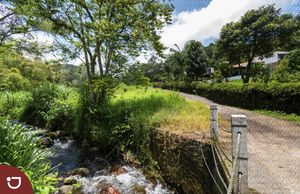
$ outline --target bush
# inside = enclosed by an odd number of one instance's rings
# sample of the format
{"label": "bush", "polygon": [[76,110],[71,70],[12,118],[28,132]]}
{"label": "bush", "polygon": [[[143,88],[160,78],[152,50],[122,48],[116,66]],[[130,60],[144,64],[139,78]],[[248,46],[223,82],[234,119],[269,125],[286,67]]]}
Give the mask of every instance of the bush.
{"label": "bush", "polygon": [[0,117],[4,117],[15,120],[20,118],[24,111],[26,104],[31,101],[31,93],[29,92],[19,91],[21,92],[0,92]]}
{"label": "bush", "polygon": [[50,193],[54,191],[55,185],[57,181],[56,179],[56,175],[50,173],[50,165],[46,159],[48,155],[47,151],[44,149],[40,149],[36,143],[34,143],[33,137],[32,137],[25,133],[29,130],[20,125],[12,124],[5,120],[0,120],[0,163],[8,164],[20,168],[28,176],[30,180],[33,185],[34,193]]}
{"label": "bush", "polygon": [[262,109],[284,111],[282,112],[300,114],[300,83],[283,83],[285,84],[273,83],[266,84],[260,83],[252,83],[241,85],[232,84],[228,83],[228,84],[223,83],[219,84],[209,84],[201,82],[197,82],[189,83],[180,82],[178,83],[159,83],[154,85],[166,89],[175,89],[183,92],[192,93],[196,93],[202,96],[206,97],[219,103],[251,109]]}
{"label": "bush", "polygon": [[69,129],[73,129],[78,107],[79,102],[79,94],[77,90],[73,88],[61,85],[49,84],[45,84],[36,88],[31,91],[32,95],[32,99],[28,102],[22,115],[21,120],[28,123],[41,127],[46,127],[51,129],[56,128]]}

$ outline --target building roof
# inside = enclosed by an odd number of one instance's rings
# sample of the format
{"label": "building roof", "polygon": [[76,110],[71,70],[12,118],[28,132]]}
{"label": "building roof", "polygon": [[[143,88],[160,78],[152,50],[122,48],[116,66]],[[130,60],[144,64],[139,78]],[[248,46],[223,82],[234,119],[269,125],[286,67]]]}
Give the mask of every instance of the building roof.
{"label": "building roof", "polygon": [[[284,51],[275,51],[272,56],[268,57],[264,57],[258,56],[260,57],[254,57],[253,61],[254,63],[258,63],[273,64],[279,61],[281,59],[276,58],[275,60],[274,57],[274,56],[283,55],[285,55],[289,53],[290,52]],[[233,65],[233,68],[246,68],[248,63],[249,62],[244,62],[242,63]]]}

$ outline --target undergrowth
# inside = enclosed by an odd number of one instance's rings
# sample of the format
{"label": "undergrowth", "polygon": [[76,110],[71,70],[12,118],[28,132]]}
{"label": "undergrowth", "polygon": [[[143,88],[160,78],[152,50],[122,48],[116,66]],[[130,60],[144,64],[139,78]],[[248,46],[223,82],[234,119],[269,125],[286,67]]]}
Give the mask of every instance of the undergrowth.
{"label": "undergrowth", "polygon": [[30,181],[33,185],[34,193],[38,193],[42,194],[51,193],[55,190],[55,185],[57,181],[56,174],[50,173],[50,165],[46,159],[48,155],[47,150],[39,148],[40,147],[36,144],[32,137],[25,133],[29,130],[20,125],[10,123],[9,121],[1,119],[0,122],[0,164],[6,164],[14,166],[19,168],[29,177]]}

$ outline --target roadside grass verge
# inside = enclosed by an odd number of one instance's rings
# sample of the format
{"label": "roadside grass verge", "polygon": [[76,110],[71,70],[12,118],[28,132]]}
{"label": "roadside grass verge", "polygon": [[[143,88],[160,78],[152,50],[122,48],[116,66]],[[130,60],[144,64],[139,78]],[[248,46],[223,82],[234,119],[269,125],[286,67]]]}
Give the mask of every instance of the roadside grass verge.
{"label": "roadside grass verge", "polygon": [[150,88],[148,89],[141,87],[126,86],[128,87],[120,87],[116,92],[115,98],[113,99],[114,103],[124,101],[131,102],[138,101],[135,108],[139,112],[139,116],[142,120],[144,119],[149,121],[152,125],[171,132],[182,133],[186,133],[198,131],[207,131],[209,128],[210,115],[209,108],[204,104],[198,101],[188,100],[181,96],[177,92],[169,91],[164,91],[160,89],[156,89]]}
{"label": "roadside grass verge", "polygon": [[263,110],[254,110],[254,112],[275,118],[281,119],[284,120],[293,122],[300,125],[300,115],[294,114],[295,113],[289,114],[279,111],[275,111]]}

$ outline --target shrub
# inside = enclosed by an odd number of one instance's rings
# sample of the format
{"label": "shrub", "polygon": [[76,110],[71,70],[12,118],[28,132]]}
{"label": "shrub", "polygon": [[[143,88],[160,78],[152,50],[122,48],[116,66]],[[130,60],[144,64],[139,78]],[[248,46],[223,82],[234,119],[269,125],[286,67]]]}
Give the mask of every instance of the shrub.
{"label": "shrub", "polygon": [[31,101],[31,94],[30,92],[20,91],[18,92],[0,92],[0,117],[5,117],[11,119],[19,119],[23,113],[25,108],[26,104]]}
{"label": "shrub", "polygon": [[12,124],[5,120],[0,120],[0,163],[8,164],[19,168],[26,173],[30,180],[33,185],[34,193],[50,193],[54,191],[54,187],[56,183],[56,175],[49,173],[51,169],[49,164],[46,159],[48,154],[46,150],[40,149],[36,143],[34,143],[33,137],[26,134],[28,129],[26,129],[20,125]]}
{"label": "shrub", "polygon": [[251,83],[242,85],[221,83],[217,84],[209,84],[201,82],[186,83],[181,82],[177,83],[168,83],[164,84],[162,83],[155,85],[167,89],[174,89],[189,93],[195,93],[213,100],[218,103],[241,107],[251,109],[262,109],[284,111],[282,112],[300,114],[300,83],[282,83],[284,84],[274,83],[265,84],[261,83]]}
{"label": "shrub", "polygon": [[31,91],[32,95],[32,99],[26,104],[25,110],[21,117],[21,120],[28,123],[41,127],[54,128],[73,129],[79,102],[79,94],[77,90],[73,88],[60,85],[49,84],[45,84],[36,88]]}

